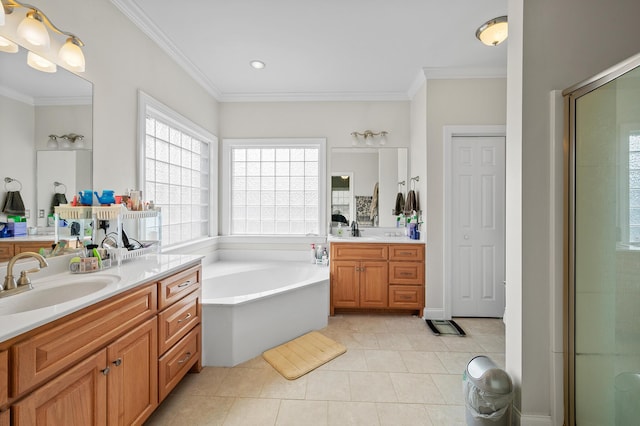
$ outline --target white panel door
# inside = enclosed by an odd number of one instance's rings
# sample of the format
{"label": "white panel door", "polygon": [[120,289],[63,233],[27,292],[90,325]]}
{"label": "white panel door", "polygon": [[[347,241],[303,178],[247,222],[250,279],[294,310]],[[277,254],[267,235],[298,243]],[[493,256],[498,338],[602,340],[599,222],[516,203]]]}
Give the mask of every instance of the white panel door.
{"label": "white panel door", "polygon": [[501,136],[497,137],[456,137],[452,137],[452,186],[450,219],[452,224],[451,240],[452,316],[503,317],[505,302],[505,249],[505,138]]}

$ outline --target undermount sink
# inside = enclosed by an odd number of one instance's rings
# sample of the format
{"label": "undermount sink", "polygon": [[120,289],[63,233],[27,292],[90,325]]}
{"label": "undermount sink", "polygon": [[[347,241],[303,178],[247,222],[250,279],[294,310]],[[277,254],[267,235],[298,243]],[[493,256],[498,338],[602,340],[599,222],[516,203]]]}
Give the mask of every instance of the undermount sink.
{"label": "undermount sink", "polygon": [[0,299],[0,315],[7,315],[25,312],[50,307],[77,299],[97,292],[107,287],[120,281],[120,277],[116,275],[106,274],[96,275],[92,276],[88,275],[65,275],[66,276],[51,280],[43,279],[33,282],[34,289],[28,291]]}

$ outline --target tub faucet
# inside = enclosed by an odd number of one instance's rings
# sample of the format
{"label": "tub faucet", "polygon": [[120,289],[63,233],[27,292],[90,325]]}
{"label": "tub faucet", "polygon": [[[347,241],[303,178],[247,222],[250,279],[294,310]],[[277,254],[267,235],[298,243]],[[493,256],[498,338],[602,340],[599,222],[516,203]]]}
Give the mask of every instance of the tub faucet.
{"label": "tub faucet", "polygon": [[[4,280],[4,284],[0,289],[0,294],[12,290],[16,290],[20,289],[20,291],[11,291],[12,294],[27,290],[32,288],[30,279],[27,274],[40,271],[40,268],[47,267],[48,264],[45,258],[39,254],[34,252],[22,252],[11,258],[7,266],[7,274]],[[17,281],[13,275],[13,268],[16,261],[23,258],[27,258],[32,257],[39,261],[39,267],[21,271],[20,277]]]}
{"label": "tub faucet", "polygon": [[354,237],[358,237],[360,236],[360,232],[358,226],[357,221],[353,220],[351,226],[351,235]]}

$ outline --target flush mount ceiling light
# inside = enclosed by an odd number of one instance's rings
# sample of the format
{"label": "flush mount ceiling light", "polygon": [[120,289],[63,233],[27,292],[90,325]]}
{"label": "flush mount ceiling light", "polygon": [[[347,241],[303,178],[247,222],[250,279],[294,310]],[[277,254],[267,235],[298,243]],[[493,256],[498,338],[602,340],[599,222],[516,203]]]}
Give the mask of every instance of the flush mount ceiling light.
{"label": "flush mount ceiling light", "polygon": [[47,27],[55,33],[65,36],[66,40],[58,53],[59,59],[71,70],[77,72],[85,72],[85,59],[81,47],[85,45],[76,35],[62,30],[52,23],[42,11],[34,6],[14,0],[0,0],[2,7],[0,10],[0,26],[5,25],[5,14],[12,14],[16,8],[21,8],[28,9],[24,19],[21,21],[16,30],[17,36],[23,40],[31,48],[46,56],[50,57],[46,52],[50,47],[50,36]]}
{"label": "flush mount ceiling light", "polygon": [[255,69],[263,69],[267,66],[266,65],[263,61],[257,60],[253,60],[250,62],[250,66]]}
{"label": "flush mount ceiling light", "polygon": [[388,133],[387,131],[374,132],[370,130],[366,130],[363,132],[351,132],[353,146],[354,145],[359,145],[363,140],[366,145],[373,145],[374,139],[378,137],[378,145],[386,145],[386,137]]}
{"label": "flush mount ceiling light", "polygon": [[488,21],[478,28],[476,32],[476,36],[483,44],[490,46],[496,46],[506,40],[508,33],[508,27],[507,16],[501,16],[496,18],[495,18]]}

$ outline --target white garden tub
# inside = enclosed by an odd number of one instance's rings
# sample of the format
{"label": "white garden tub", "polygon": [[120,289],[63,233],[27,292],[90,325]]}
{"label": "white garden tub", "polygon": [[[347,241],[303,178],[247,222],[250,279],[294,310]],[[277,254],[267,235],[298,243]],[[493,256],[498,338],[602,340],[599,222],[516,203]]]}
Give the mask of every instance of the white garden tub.
{"label": "white garden tub", "polygon": [[259,355],[264,351],[308,332],[326,327],[329,313],[329,267],[299,262],[269,262],[253,263],[230,261],[220,261],[205,266],[203,272],[202,297],[202,313],[203,335],[202,340],[203,366],[234,366]]}

